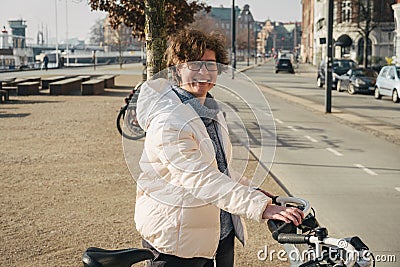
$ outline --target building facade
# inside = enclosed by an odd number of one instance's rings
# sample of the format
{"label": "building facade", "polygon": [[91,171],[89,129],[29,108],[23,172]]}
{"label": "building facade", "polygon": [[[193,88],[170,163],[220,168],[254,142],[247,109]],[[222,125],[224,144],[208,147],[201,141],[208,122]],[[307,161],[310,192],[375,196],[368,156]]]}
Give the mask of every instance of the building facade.
{"label": "building facade", "polygon": [[263,25],[261,32],[259,34],[259,48],[263,53],[268,54],[274,54],[280,51],[290,51],[294,54],[300,53],[301,33],[302,26],[300,22],[286,22],[286,23],[267,20]]}
{"label": "building facade", "polygon": [[[252,14],[251,9],[249,5],[244,5],[242,9],[237,6],[235,7],[236,35],[236,55],[239,60],[245,60],[250,53],[250,57],[257,56],[264,56],[279,50],[288,50],[292,51],[300,49],[301,37],[301,31],[302,25],[298,22],[293,22],[285,23],[268,21],[256,21]],[[231,7],[221,7],[212,7],[209,13],[202,11],[198,12],[195,16],[195,22],[189,26],[193,28],[204,31],[215,31],[221,33],[226,37],[227,46],[231,51],[232,26],[231,11]]]}
{"label": "building facade", "polygon": [[34,56],[32,48],[26,46],[26,27],[27,29],[26,21],[21,19],[16,20],[10,20],[8,21],[11,31],[11,35],[3,26],[0,37],[0,69],[11,68],[26,67],[34,63]]}
{"label": "building facade", "polygon": [[[380,65],[385,64],[385,57],[394,55],[394,48],[393,44],[395,40],[394,27],[394,18],[392,6],[397,0],[334,0],[333,21],[334,57],[339,58],[350,58],[362,65],[364,54],[364,42],[365,36],[369,36],[366,45],[366,49],[369,65]],[[326,55],[326,45],[323,41],[327,34],[327,28],[328,0],[303,0],[303,19],[306,18],[305,22],[311,29],[303,30],[302,41],[303,53],[303,61],[307,62],[304,57],[309,58],[307,47],[311,43],[308,40],[310,34],[308,33],[313,32],[313,53],[311,63],[318,64]],[[310,13],[313,13],[313,26],[310,22]],[[313,5],[313,11],[309,12]]]}
{"label": "building facade", "polygon": [[394,55],[397,63],[400,63],[400,0],[397,0],[397,2],[391,6],[394,12],[395,28],[395,37],[394,46]]}
{"label": "building facade", "polygon": [[303,9],[302,16],[302,26],[301,24],[302,32],[301,36],[300,57],[302,62],[307,63],[312,63],[314,58],[314,6],[315,0],[302,0],[302,5]]}

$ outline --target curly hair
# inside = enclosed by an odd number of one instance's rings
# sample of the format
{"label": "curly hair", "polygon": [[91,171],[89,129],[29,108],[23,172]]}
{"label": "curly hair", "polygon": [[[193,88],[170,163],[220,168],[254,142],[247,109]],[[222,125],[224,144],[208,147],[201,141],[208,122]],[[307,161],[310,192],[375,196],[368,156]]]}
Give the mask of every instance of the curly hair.
{"label": "curly hair", "polygon": [[174,66],[182,63],[192,61],[196,61],[200,60],[204,53],[206,49],[214,51],[216,55],[216,62],[226,65],[229,63],[228,56],[225,46],[225,39],[222,35],[212,32],[208,34],[198,30],[191,29],[187,29],[180,32],[176,35],[170,38],[170,44],[165,53],[165,57],[168,67]]}

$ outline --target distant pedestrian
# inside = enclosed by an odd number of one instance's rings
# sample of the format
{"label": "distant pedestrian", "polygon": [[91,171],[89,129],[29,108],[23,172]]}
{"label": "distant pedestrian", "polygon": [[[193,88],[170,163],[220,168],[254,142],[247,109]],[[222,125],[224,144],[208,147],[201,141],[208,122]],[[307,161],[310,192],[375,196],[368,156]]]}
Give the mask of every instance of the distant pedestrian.
{"label": "distant pedestrian", "polygon": [[95,71],[96,69],[96,50],[93,50],[92,55],[92,61],[94,68]]}
{"label": "distant pedestrian", "polygon": [[48,69],[48,65],[49,59],[47,55],[45,55],[43,59],[44,67],[47,72]]}

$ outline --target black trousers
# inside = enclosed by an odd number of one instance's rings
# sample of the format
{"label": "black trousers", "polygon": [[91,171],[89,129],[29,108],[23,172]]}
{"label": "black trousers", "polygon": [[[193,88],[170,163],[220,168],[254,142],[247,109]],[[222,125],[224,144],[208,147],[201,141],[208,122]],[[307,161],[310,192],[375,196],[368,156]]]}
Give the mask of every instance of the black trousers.
{"label": "black trousers", "polygon": [[[188,267],[186,266],[195,267],[214,267],[214,260],[210,259],[198,257],[192,258],[182,258],[172,255],[160,253],[155,250],[151,245],[144,240],[142,240],[142,244],[144,248],[148,248],[153,250],[157,257],[152,261],[148,261],[146,267]],[[216,267],[234,267],[234,240],[235,236],[233,231],[227,236],[227,237],[220,241],[217,249],[216,256]]]}

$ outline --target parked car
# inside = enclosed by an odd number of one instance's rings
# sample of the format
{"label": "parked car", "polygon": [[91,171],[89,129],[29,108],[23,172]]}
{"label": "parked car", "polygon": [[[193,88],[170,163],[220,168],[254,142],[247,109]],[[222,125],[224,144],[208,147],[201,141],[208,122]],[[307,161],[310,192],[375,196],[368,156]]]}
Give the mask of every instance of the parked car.
{"label": "parked car", "polygon": [[378,76],[375,88],[375,92],[374,95],[376,99],[380,99],[383,96],[387,96],[391,97],[393,102],[397,103],[399,102],[400,80],[400,67],[392,66],[386,66],[381,69],[381,70]]}
{"label": "parked car", "polygon": [[[336,88],[337,83],[338,79],[339,76],[344,74],[351,69],[356,67],[358,65],[353,60],[349,59],[334,59],[333,61],[332,76],[333,79],[332,84],[332,88]],[[322,87],[325,83],[325,79],[326,61],[322,60],[320,64],[319,63],[317,78],[317,85],[318,87]]]}
{"label": "parked car", "polygon": [[275,73],[278,73],[280,71],[287,71],[291,73],[294,73],[294,71],[292,63],[290,59],[288,58],[279,58],[276,60],[275,69]]}
{"label": "parked car", "polygon": [[375,71],[371,69],[359,68],[354,68],[356,69],[351,69],[346,73],[338,77],[337,88],[336,86],[337,91],[342,92],[340,91],[346,90],[350,94],[354,94],[358,92],[364,92],[373,94],[375,89],[376,80],[378,75]]}

